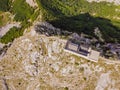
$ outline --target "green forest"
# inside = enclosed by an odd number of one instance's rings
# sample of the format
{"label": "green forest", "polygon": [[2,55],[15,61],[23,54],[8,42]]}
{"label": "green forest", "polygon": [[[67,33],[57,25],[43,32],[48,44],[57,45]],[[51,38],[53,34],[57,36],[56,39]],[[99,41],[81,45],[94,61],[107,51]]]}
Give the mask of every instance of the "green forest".
{"label": "green forest", "polygon": [[10,8],[10,0],[0,0],[0,11],[8,11]]}
{"label": "green forest", "polygon": [[23,33],[23,32],[20,28],[15,27],[11,28],[8,32],[9,33],[5,33],[7,34],[3,36],[0,40],[0,42],[7,44],[9,42],[11,42],[16,38],[22,35]]}
{"label": "green forest", "polygon": [[37,0],[38,3],[40,8],[41,8],[43,14],[43,18],[44,20],[49,22],[55,26],[56,27],[74,32],[80,33],[83,32],[87,34],[91,37],[91,36],[94,37],[94,28],[97,27],[99,28],[106,42],[120,42],[120,20],[116,19],[119,18],[120,18],[120,11],[116,11],[119,10],[120,10],[120,6],[116,6],[111,3],[104,2],[98,3],[94,2],[90,3],[84,0]]}
{"label": "green forest", "polygon": [[[54,26],[62,29],[63,30],[67,30],[72,32],[76,32],[80,34],[82,32],[88,35],[90,36],[88,37],[94,37],[98,38],[98,37],[94,35],[94,30],[97,26],[99,28],[106,42],[120,42],[120,6],[117,6],[112,3],[103,2],[99,3],[94,2],[90,3],[85,0],[36,0],[37,3],[39,7],[39,9],[37,8],[33,8],[24,1],[26,0],[15,0],[13,3],[12,0],[0,0],[0,12],[9,12],[14,15],[15,15],[14,20],[14,21],[18,21],[21,22],[21,31],[24,32],[24,29],[30,26],[39,15],[42,15],[42,20],[50,23]],[[10,37],[9,33],[13,36],[11,37],[18,37],[22,35],[23,34],[17,34],[22,32],[19,32],[19,30],[13,30],[14,28],[2,38],[0,40],[1,41],[5,43],[9,42],[15,39],[11,38],[6,40],[6,38]],[[4,16],[0,16],[0,20],[2,20],[2,17]],[[0,24],[3,25],[1,22]]]}
{"label": "green forest", "polygon": [[13,5],[12,9],[11,10],[13,14],[14,12],[15,16],[15,20],[18,21],[24,21],[30,19],[31,16],[34,12],[33,8],[28,5],[25,1],[26,0],[15,0],[12,5]]}
{"label": "green forest", "polygon": [[[13,2],[10,0],[0,0],[0,11],[3,12],[9,12],[13,14],[14,16],[15,14],[14,21],[22,22],[21,23],[21,28],[17,28],[15,27],[11,28],[9,32],[5,33],[7,34],[1,38],[0,37],[0,41],[3,43],[7,43],[6,44],[12,41],[16,38],[23,35],[24,29],[30,26],[34,20],[36,19],[39,14],[39,12],[35,13],[37,12],[33,12],[36,11],[26,3],[25,0],[16,0]],[[29,19],[33,20],[32,21],[32,22],[29,22]],[[10,7],[11,6],[13,7]]]}

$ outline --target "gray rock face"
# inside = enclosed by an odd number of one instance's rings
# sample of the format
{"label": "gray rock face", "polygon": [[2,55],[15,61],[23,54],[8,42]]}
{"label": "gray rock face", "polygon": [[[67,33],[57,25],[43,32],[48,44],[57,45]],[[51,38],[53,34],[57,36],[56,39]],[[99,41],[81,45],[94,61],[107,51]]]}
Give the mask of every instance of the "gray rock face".
{"label": "gray rock face", "polygon": [[58,28],[56,28],[50,24],[46,22],[41,22],[41,23],[35,26],[36,33],[37,32],[41,34],[45,34],[47,36],[60,35],[70,35],[72,33],[64,30],[62,30]]}

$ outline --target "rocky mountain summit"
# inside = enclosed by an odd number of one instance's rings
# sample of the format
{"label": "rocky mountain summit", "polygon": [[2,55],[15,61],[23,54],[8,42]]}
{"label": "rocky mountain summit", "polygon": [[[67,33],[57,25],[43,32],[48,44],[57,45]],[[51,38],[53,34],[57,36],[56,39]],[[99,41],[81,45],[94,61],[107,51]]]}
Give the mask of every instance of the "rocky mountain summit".
{"label": "rocky mountain summit", "polygon": [[103,60],[99,60],[99,62],[98,63],[94,63],[90,61],[84,59],[71,54],[64,51],[64,47],[66,43],[66,40],[61,39],[60,37],[56,37],[54,36],[48,37],[44,35],[41,35],[32,30],[21,37],[15,40],[11,46],[8,50],[6,54],[0,62],[0,89],[3,90],[9,90],[7,89],[14,90],[102,90],[106,89],[113,90],[119,90],[120,88],[119,84],[120,82],[120,64],[109,63],[105,63]]}
{"label": "rocky mountain summit", "polygon": [[[120,0],[12,0],[13,2],[5,4],[7,3],[5,2],[10,0],[3,0],[1,2],[0,10],[2,10],[0,17],[1,21],[1,26],[5,25],[6,27],[10,27],[8,24],[10,16],[14,16],[12,21],[19,21],[21,24],[21,28],[12,28],[2,40],[5,41],[12,42],[6,46],[0,45],[4,48],[0,50],[5,52],[0,56],[4,56],[0,60],[0,90],[120,90],[120,61],[108,60],[100,57],[99,61],[96,63],[74,55],[67,52],[65,52],[64,48],[66,44],[67,40],[65,37],[70,34],[77,30],[79,33],[84,32],[88,33],[88,36],[94,33],[96,37],[100,39],[100,41],[105,41],[103,39],[120,41],[119,37],[120,35],[119,30],[119,11],[119,6],[115,6],[120,4]],[[31,25],[34,25],[34,22],[44,21],[39,24],[35,28]],[[100,1],[114,2],[117,5],[114,5],[109,3],[105,3]],[[101,4],[95,3],[91,4],[92,1],[101,2]],[[5,15],[6,12],[10,12],[11,14]],[[104,34],[107,38],[102,38]],[[3,28],[1,28],[1,31],[4,31]],[[107,45],[111,47],[111,44]],[[98,43],[98,47],[100,46]]]}

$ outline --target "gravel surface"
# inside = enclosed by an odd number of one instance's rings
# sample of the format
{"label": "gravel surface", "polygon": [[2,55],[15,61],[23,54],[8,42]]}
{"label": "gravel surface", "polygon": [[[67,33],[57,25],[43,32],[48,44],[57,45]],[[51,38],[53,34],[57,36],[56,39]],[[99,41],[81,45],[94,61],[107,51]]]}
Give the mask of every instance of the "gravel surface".
{"label": "gravel surface", "polygon": [[89,2],[94,2],[92,1],[99,2],[106,1],[107,2],[114,3],[116,5],[120,5],[120,0],[86,0]]}

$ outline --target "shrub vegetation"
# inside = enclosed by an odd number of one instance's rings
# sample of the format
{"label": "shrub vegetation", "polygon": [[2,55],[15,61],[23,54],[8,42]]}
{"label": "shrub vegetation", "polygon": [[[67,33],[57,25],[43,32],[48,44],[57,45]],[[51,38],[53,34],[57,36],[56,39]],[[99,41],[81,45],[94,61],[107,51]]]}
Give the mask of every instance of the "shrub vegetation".
{"label": "shrub vegetation", "polygon": [[94,2],[90,3],[85,0],[37,0],[39,7],[42,11],[43,15],[43,19],[51,23],[55,26],[60,28],[69,30],[70,31],[79,33],[83,32],[93,37],[96,36],[93,34],[94,30],[92,30],[96,27],[100,27],[98,28],[100,29],[104,39],[105,39],[106,42],[120,42],[120,22],[118,18],[120,18],[120,6],[116,6],[111,3],[104,2],[98,3]]}
{"label": "shrub vegetation", "polygon": [[[58,27],[62,29],[71,31],[72,32],[76,32],[80,34],[82,32],[83,32],[89,35],[89,37],[94,37],[98,38],[98,37],[94,35],[94,28],[97,27],[99,28],[106,42],[120,42],[120,20],[119,22],[120,14],[120,6],[116,6],[111,3],[104,2],[98,3],[94,2],[90,3],[85,0],[36,0],[38,4],[39,8],[39,10],[36,10],[31,7],[27,4],[25,0],[16,0],[13,2],[10,1],[12,0],[0,0],[0,11],[9,11],[15,15],[15,21],[20,21],[22,24],[22,28],[21,26],[20,30],[14,27],[1,39],[2,42],[6,42],[5,43],[13,40],[13,37],[17,37],[21,35],[22,35],[21,32],[23,33],[24,29],[30,26],[33,21],[37,18],[39,14],[41,14],[40,12],[42,12],[42,18],[45,21],[49,22],[54,25],[52,26]],[[10,38],[10,35],[7,35],[10,33],[18,34],[16,35],[11,36],[11,39],[7,39]],[[2,19],[1,16],[0,19]],[[31,20],[31,22],[28,21]],[[10,7],[11,6],[13,7]],[[8,40],[5,40],[6,39]]]}
{"label": "shrub vegetation", "polygon": [[11,4],[13,5],[12,10],[13,14],[15,14],[15,20],[18,21],[26,21],[24,20],[28,21],[26,20],[30,19],[31,15],[34,13],[34,9],[27,4],[25,0],[16,0]]}
{"label": "shrub vegetation", "polygon": [[[27,4],[25,0],[16,0],[13,2],[9,4],[12,6],[9,10],[14,16],[15,14],[14,20],[17,21],[21,22],[21,28],[14,27],[9,30],[6,34],[6,35],[3,36],[0,40],[2,43],[6,43],[6,44],[13,41],[14,39],[22,35],[23,35],[23,33],[26,27],[27,29],[31,24],[37,17],[39,14],[39,10],[38,12],[36,11],[35,13],[35,9],[34,9]],[[5,3],[3,4],[8,3],[8,0],[2,0],[4,1],[1,0],[0,3]],[[0,16],[0,22],[2,20],[2,16]],[[4,7],[6,6],[4,5],[3,5]],[[2,7],[1,5],[0,9]],[[30,19],[31,21],[32,22],[29,21]],[[9,9],[4,9],[7,10]]]}
{"label": "shrub vegetation", "polygon": [[10,8],[10,0],[0,0],[0,11],[8,11]]}
{"label": "shrub vegetation", "polygon": [[19,29],[16,27],[11,28],[9,31],[8,31],[6,35],[3,36],[0,40],[1,42],[7,44],[8,42],[12,42],[14,39],[15,38],[16,38],[22,35],[23,33],[23,32],[19,27]]}

